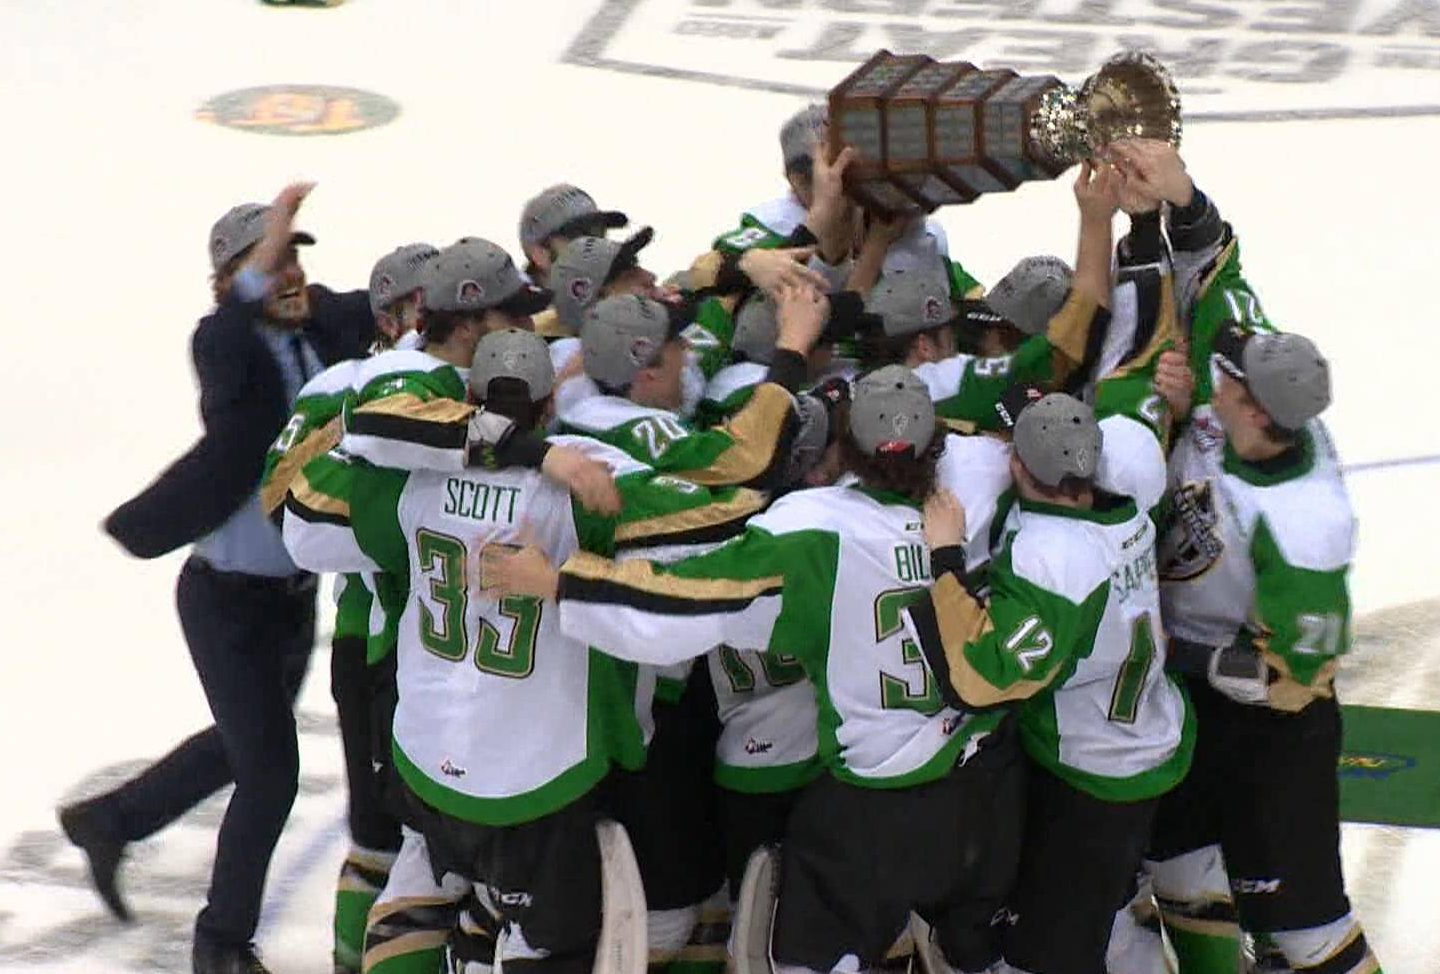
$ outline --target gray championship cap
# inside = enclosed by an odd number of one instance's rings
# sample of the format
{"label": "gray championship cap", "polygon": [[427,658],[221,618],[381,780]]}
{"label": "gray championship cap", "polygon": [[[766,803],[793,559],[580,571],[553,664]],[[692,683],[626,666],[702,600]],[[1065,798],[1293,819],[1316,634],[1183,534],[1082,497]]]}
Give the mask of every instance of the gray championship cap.
{"label": "gray championship cap", "polygon": [[547,188],[528,201],[523,208],[518,233],[522,245],[527,246],[542,243],[552,236],[603,235],[604,231],[626,225],[628,218],[618,211],[601,211],[592,196],[571,184],[558,184]]}
{"label": "gray championship cap", "polygon": [[469,386],[476,399],[483,402],[487,396],[491,382],[497,379],[516,379],[525,383],[531,402],[538,402],[553,392],[555,375],[547,343],[533,332],[511,328],[491,332],[484,336],[476,347],[468,377]]}
{"label": "gray championship cap", "polygon": [[911,370],[899,365],[890,365],[865,375],[855,383],[850,412],[850,433],[855,443],[866,456],[904,455],[919,456],[933,440],[936,424],[935,409],[927,387]]}
{"label": "gray championship cap", "polygon": [[578,330],[583,324],[584,312],[600,298],[602,289],[624,270],[638,264],[638,253],[652,241],[655,232],[649,227],[643,227],[624,242],[601,237],[583,236],[570,241],[560,253],[549,273],[549,284],[554,292],[555,309],[559,321],[571,330]]}
{"label": "gray championship cap", "polygon": [[823,136],[828,120],[827,108],[824,104],[814,103],[801,110],[787,119],[780,129],[780,141],[784,165],[787,172],[800,162],[812,159],[816,141]]}
{"label": "gray championship cap", "polygon": [[767,292],[756,289],[742,304],[735,316],[731,347],[733,352],[744,356],[745,360],[767,366],[773,362],[778,337],[778,321],[776,304]]}
{"label": "gray championship cap", "polygon": [[492,242],[468,236],[442,250],[422,267],[421,282],[424,292],[424,307],[431,311],[453,311],[480,314],[489,309],[499,309],[519,314],[535,314],[550,303],[551,292],[530,284],[522,277],[508,253]]}
{"label": "gray championship cap", "polygon": [[1072,285],[1073,271],[1063,260],[1052,256],[1032,256],[1022,260],[987,293],[985,299],[989,306],[1027,335],[1037,335],[1045,332],[1050,320],[1063,306]]}
{"label": "gray championship cap", "polygon": [[1216,341],[1215,352],[1222,369],[1244,383],[1251,395],[1277,425],[1287,430],[1297,430],[1326,409],[1331,401],[1331,388],[1328,362],[1308,338],[1294,333],[1252,333],[1232,324],[1223,331]]}
{"label": "gray championship cap", "polygon": [[422,288],[422,272],[425,265],[439,255],[439,250],[429,243],[415,243],[402,246],[381,258],[375,265],[371,273],[368,293],[372,313],[379,315],[397,301]]}
{"label": "gray championship cap", "polygon": [[[208,248],[213,270],[218,271],[253,247],[264,236],[269,206],[257,203],[245,203],[234,207],[225,213],[211,228]],[[314,237],[307,232],[292,232],[291,245],[310,245],[315,243]]]}
{"label": "gray championship cap", "polygon": [[628,387],[638,372],[655,364],[668,341],[678,338],[683,324],[673,317],[665,303],[635,295],[621,295],[603,299],[587,310],[580,335],[585,374],[607,388],[618,389]]}
{"label": "gray championship cap", "polygon": [[1015,421],[1013,443],[1016,454],[1027,471],[1044,486],[1056,487],[1068,476],[1089,480],[1094,477],[1100,458],[1102,443],[1102,433],[1091,407],[1064,393],[1051,393],[1025,407]]}
{"label": "gray championship cap", "polygon": [[898,337],[925,331],[946,325],[957,317],[957,312],[951,301],[949,277],[940,265],[910,270],[897,269],[884,274],[871,290],[866,300],[866,312],[880,317],[885,336]]}

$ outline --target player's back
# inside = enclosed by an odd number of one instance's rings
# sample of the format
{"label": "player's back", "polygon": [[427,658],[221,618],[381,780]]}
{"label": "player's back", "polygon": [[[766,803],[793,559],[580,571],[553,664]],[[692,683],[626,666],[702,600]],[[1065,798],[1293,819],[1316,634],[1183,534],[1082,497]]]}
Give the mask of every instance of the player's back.
{"label": "player's back", "polygon": [[906,635],[900,610],[923,594],[930,583],[928,551],[924,543],[920,507],[899,497],[852,485],[802,491],[788,495],[750,523],[770,533],[814,532],[818,572],[834,577],[828,600],[797,598],[784,611],[771,646],[781,645],[790,626],[819,628],[828,640],[821,659],[801,657],[827,699],[821,704],[820,747],[822,758],[835,774],[860,784],[889,787],[936,779],[954,764],[969,734],[960,728],[994,725],[992,717],[973,718],[945,705],[917,647]]}
{"label": "player's back", "polygon": [[[1019,711],[1022,739],[1031,757],[1072,784],[1106,800],[1138,800],[1159,794],[1175,784],[1188,765],[1187,705],[1176,684],[1164,673],[1165,637],[1161,623],[1154,526],[1144,499],[1098,494],[1096,509],[1073,509],[1021,501],[1013,516],[1015,532],[1005,550],[996,557],[997,572],[1023,581],[1079,607],[1074,632],[1056,632],[1053,638],[1071,641],[1071,659],[1051,686],[1026,702]],[[992,572],[996,592],[1006,584]]]}
{"label": "player's back", "polygon": [[604,712],[612,704],[618,720],[627,718],[632,700],[618,689],[614,667],[592,657],[583,643],[565,637],[541,600],[522,595],[494,599],[479,589],[478,560],[485,545],[538,545],[552,561],[560,563],[579,548],[570,497],[532,470],[490,471],[475,469],[461,473],[415,472],[407,476],[396,502],[398,534],[408,550],[411,593],[400,622],[399,703],[393,724],[399,766],[408,784],[430,803],[457,816],[488,824],[508,824],[562,805],[592,787],[608,769]]}

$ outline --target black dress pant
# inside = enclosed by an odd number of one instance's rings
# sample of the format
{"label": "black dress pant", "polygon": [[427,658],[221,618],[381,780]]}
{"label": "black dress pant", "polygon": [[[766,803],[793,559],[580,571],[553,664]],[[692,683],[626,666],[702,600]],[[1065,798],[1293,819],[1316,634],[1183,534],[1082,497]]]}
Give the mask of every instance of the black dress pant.
{"label": "black dress pant", "polygon": [[157,832],[233,780],[235,788],[220,828],[207,905],[197,919],[196,932],[218,943],[242,944],[252,940],[258,920],[266,871],[297,792],[299,761],[293,705],[305,674],[315,637],[315,581],[313,575],[279,579],[217,571],[193,556],[182,568],[177,586],[177,603],[183,630],[215,723],[186,740],[146,770],[101,800],[121,838],[131,842]]}

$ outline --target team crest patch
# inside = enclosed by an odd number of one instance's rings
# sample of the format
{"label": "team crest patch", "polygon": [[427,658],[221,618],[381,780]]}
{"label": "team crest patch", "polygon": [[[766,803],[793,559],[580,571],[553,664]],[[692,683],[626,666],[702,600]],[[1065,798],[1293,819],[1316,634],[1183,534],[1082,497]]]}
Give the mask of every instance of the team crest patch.
{"label": "team crest patch", "polygon": [[1213,567],[1225,549],[1218,527],[1218,517],[1213,486],[1209,481],[1187,483],[1175,492],[1172,516],[1157,544],[1160,563],[1159,576],[1166,581],[1182,581],[1198,577]]}
{"label": "team crest patch", "polygon": [[512,350],[505,353],[502,357],[502,364],[507,371],[513,372],[518,371],[522,361],[522,357],[520,353]]}
{"label": "team crest patch", "polygon": [[378,304],[382,307],[389,304],[392,298],[395,284],[394,280],[388,275],[382,275],[376,285],[376,297]]}
{"label": "team crest patch", "polygon": [[640,367],[646,367],[652,361],[656,347],[655,342],[647,337],[641,337],[633,340],[630,345],[628,355],[632,363]]}
{"label": "team crest patch", "polygon": [[924,299],[922,314],[922,319],[928,323],[941,324],[945,319],[944,306],[940,299],[932,295]]}
{"label": "team crest patch", "polygon": [[457,303],[466,306],[478,305],[484,299],[485,291],[483,286],[474,280],[468,279],[458,283],[456,295]]}
{"label": "team crest patch", "polygon": [[317,85],[274,85],[243,89],[218,95],[206,101],[195,113],[196,120],[226,127],[263,134],[296,136],[341,135],[387,125],[401,113],[398,103],[380,94],[352,88]]}
{"label": "team crest patch", "polygon": [[593,281],[585,276],[574,280],[569,286],[569,291],[571,298],[582,305],[588,303],[593,293]]}

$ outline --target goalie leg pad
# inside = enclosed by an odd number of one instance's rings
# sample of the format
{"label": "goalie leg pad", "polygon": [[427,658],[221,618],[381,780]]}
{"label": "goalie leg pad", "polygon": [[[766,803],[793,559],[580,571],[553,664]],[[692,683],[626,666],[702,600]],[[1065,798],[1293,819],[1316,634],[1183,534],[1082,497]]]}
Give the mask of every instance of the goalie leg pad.
{"label": "goalie leg pad", "polygon": [[731,928],[729,952],[735,974],[772,974],[770,955],[770,941],[778,895],[780,860],[775,846],[761,846],[750,855],[740,883]]}
{"label": "goalie leg pad", "polygon": [[623,827],[610,819],[596,823],[596,835],[600,852],[602,888],[602,922],[594,969],[595,974],[642,974],[647,964],[647,914],[643,886],[633,850]]}

